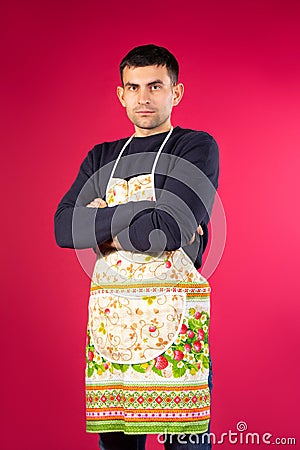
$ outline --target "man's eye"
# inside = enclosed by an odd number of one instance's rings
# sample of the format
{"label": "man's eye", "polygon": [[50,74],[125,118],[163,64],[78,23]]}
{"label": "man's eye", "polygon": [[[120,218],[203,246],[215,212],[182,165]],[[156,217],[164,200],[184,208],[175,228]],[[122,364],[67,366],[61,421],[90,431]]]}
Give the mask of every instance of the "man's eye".
{"label": "man's eye", "polygon": [[153,85],[151,86],[152,90],[159,90],[160,89],[160,85]]}
{"label": "man's eye", "polygon": [[137,87],[135,86],[130,86],[129,89],[131,91],[136,91]]}

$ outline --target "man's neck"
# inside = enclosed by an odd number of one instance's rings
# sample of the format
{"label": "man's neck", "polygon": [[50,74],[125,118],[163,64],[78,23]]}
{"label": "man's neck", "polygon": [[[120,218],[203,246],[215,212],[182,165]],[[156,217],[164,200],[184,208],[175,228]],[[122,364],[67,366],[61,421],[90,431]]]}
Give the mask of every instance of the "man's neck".
{"label": "man's neck", "polygon": [[136,126],[135,127],[135,132],[134,137],[146,137],[148,136],[166,132],[170,131],[171,127],[171,123],[169,122],[159,127],[152,129],[143,129]]}

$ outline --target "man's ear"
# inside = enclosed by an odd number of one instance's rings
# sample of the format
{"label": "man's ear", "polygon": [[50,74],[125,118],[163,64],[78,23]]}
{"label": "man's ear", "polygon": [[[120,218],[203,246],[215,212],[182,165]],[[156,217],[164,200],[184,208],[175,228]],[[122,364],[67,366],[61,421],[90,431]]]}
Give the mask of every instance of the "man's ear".
{"label": "man's ear", "polygon": [[124,100],[124,88],[120,86],[117,86],[117,88],[116,93],[119,100],[123,107],[126,107],[126,104]]}
{"label": "man's ear", "polygon": [[181,100],[184,93],[184,87],[183,83],[179,83],[173,86],[173,106],[177,106]]}

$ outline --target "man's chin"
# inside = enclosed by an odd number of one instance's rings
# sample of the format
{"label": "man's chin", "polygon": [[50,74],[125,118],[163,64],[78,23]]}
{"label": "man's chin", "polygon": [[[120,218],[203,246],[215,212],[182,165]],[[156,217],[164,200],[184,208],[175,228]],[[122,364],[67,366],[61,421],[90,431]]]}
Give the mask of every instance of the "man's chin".
{"label": "man's chin", "polygon": [[154,123],[148,123],[142,122],[144,123],[137,122],[133,122],[133,124],[137,127],[141,129],[150,130],[154,129],[160,126],[160,124]]}
{"label": "man's chin", "polygon": [[131,120],[134,125],[139,128],[145,130],[152,130],[157,129],[164,125],[164,123],[169,119],[167,118],[164,120],[149,120],[149,117],[148,119],[140,120],[136,120],[136,117],[135,120]]}

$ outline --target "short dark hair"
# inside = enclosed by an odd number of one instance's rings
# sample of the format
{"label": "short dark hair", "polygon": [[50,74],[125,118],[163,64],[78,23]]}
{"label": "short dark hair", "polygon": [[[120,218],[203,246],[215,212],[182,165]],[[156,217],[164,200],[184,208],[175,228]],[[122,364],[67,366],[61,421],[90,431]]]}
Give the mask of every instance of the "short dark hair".
{"label": "short dark hair", "polygon": [[120,64],[120,75],[123,84],[123,71],[125,67],[143,67],[152,65],[161,66],[166,66],[169,76],[173,85],[178,83],[179,66],[176,59],[166,48],[154,45],[155,44],[147,44],[149,45],[144,45],[133,48],[122,60]]}

